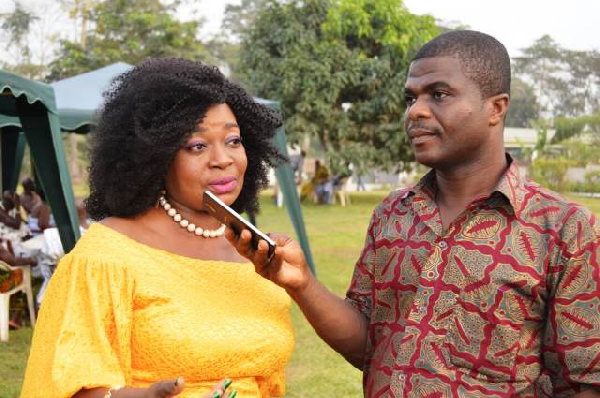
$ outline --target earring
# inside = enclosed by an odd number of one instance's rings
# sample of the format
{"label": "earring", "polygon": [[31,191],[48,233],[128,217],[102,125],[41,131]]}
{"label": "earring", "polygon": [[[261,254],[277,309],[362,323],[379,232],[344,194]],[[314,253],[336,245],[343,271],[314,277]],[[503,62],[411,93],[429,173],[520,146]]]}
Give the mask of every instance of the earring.
{"label": "earring", "polygon": [[154,206],[155,207],[157,208],[162,207],[160,203],[160,198],[165,196],[166,194],[166,190],[161,190],[160,189],[159,194]]}

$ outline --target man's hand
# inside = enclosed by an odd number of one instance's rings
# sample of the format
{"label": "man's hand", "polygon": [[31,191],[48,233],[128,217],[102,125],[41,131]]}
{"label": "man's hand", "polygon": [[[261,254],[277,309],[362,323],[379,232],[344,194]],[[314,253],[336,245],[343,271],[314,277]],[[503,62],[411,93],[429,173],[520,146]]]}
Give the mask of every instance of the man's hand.
{"label": "man's hand", "polygon": [[287,236],[271,234],[270,237],[276,242],[276,246],[273,256],[269,259],[267,242],[260,240],[256,251],[251,244],[251,232],[244,229],[238,237],[233,230],[228,228],[225,235],[228,240],[240,254],[249,260],[254,264],[256,272],[265,278],[284,288],[292,296],[296,293],[304,290],[308,284],[312,276],[305,259],[304,254],[299,244]]}
{"label": "man's hand", "polygon": [[575,397],[572,398],[600,398],[600,390],[596,389],[587,389],[573,396]]}
{"label": "man's hand", "polygon": [[273,257],[269,259],[268,250],[268,244],[264,241],[260,241],[256,250],[251,247],[251,233],[246,229],[237,237],[233,230],[227,229],[225,236],[238,252],[253,263],[257,273],[284,288],[287,292],[296,302],[319,336],[357,368],[362,368],[364,355],[367,339],[367,332],[368,324],[366,318],[356,309],[339,297],[329,292],[327,288],[318,282],[309,269],[305,259],[304,254],[298,243],[286,236],[270,234],[270,236],[276,243],[276,247]]}

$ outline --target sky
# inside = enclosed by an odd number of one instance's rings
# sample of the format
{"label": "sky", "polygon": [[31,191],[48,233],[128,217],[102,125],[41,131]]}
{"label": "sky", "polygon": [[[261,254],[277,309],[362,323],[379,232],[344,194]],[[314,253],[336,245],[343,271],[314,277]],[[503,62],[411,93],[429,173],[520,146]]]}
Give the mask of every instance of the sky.
{"label": "sky", "polygon": [[[600,50],[600,0],[506,0],[493,2],[481,0],[404,0],[404,3],[411,12],[417,14],[429,14],[440,20],[453,23],[458,23],[494,36],[506,46],[512,58],[520,55],[520,49],[530,46],[533,42],[545,34],[549,34],[561,46],[575,50]],[[240,3],[235,0],[215,1],[203,0],[196,7],[207,19],[204,32],[214,34],[218,31],[226,3]]]}
{"label": "sky", "polygon": [[[442,21],[452,25],[461,24],[494,36],[506,46],[511,57],[518,57],[522,48],[529,46],[537,39],[547,33],[560,45],[566,48],[576,50],[600,50],[600,0],[506,0],[494,2],[481,0],[404,0],[405,4],[412,13],[421,14],[429,14]],[[55,0],[19,0],[28,8],[43,16],[42,21],[30,35],[32,50],[38,56],[51,57],[52,48],[40,49],[36,43],[43,43],[40,37],[52,34],[58,36],[72,38],[77,32],[77,27],[73,26],[65,15],[61,15],[59,2]],[[218,35],[226,3],[239,3],[240,0],[183,0],[184,5],[177,16],[183,20],[202,16],[206,20],[201,36]],[[0,0],[0,14],[12,11],[14,1]],[[0,58],[6,50],[3,45],[0,49]]]}

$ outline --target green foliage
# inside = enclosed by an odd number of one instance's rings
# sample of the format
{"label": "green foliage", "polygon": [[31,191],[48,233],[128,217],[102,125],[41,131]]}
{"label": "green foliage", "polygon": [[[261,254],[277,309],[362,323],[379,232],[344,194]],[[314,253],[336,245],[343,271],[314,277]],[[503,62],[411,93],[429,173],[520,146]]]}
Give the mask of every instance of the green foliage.
{"label": "green foliage", "polygon": [[533,87],[518,77],[512,77],[511,85],[510,106],[508,114],[505,121],[505,126],[516,127],[523,127],[521,128],[531,127],[531,120],[538,119],[539,105],[538,100]]}
{"label": "green foliage", "polygon": [[400,0],[377,1],[373,0],[293,0],[283,3],[272,0],[265,0],[255,17],[253,26],[243,31],[241,37],[240,71],[243,79],[259,96],[281,101],[287,132],[292,141],[298,141],[305,133],[317,138],[323,149],[339,163],[361,161],[386,167],[399,167],[399,163],[413,158],[403,130],[403,94],[405,75],[413,52],[437,33],[433,18],[410,15]]}
{"label": "green foliage", "polygon": [[91,27],[81,42],[62,41],[59,57],[52,63],[50,80],[60,79],[99,68],[118,61],[135,64],[147,57],[164,57],[175,56],[196,59],[210,59],[207,49],[196,37],[202,21],[179,22],[173,15],[175,4],[165,5],[159,0],[106,0],[94,3],[84,16]]}
{"label": "green foliage", "polygon": [[589,132],[592,139],[600,146],[600,111],[590,115],[568,118],[570,117],[558,117],[554,119],[554,125],[556,133],[552,140],[554,143],[563,141],[576,136],[581,136],[584,132]]}
{"label": "green foliage", "polygon": [[585,173],[585,179],[583,182],[579,181],[574,182],[570,185],[569,190],[573,192],[598,193],[600,193],[600,170],[596,170]]}
{"label": "green foliage", "polygon": [[576,162],[562,157],[554,159],[545,157],[536,159],[532,164],[530,169],[531,175],[530,174],[531,179],[552,190],[559,191],[559,192],[566,191],[569,187],[569,183],[566,177],[567,172],[569,168],[575,166]]}
{"label": "green foliage", "polygon": [[585,182],[587,186],[586,189],[587,192],[600,192],[600,170],[595,170],[593,171],[587,172],[585,176]]}
{"label": "green foliage", "polygon": [[33,13],[27,10],[17,1],[13,12],[8,14],[0,15],[0,19],[2,22],[0,28],[8,34],[8,41],[5,49],[15,46],[21,50],[23,56],[28,57],[29,55],[29,48],[26,42],[26,38],[31,26],[34,21],[40,18]]}

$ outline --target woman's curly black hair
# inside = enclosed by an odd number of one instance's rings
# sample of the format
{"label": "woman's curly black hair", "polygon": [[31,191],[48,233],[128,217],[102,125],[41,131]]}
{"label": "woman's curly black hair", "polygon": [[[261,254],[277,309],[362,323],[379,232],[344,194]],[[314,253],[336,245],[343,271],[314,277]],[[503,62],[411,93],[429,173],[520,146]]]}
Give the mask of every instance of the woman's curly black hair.
{"label": "woman's curly black hair", "polygon": [[211,105],[225,103],[231,108],[238,122],[248,162],[242,190],[232,207],[238,211],[258,211],[258,191],[268,185],[268,169],[286,160],[271,143],[271,139],[282,122],[278,112],[256,101],[240,86],[229,81],[216,67],[199,62],[176,58],[146,59],[131,70],[118,76],[109,89],[104,93],[105,101],[93,139],[89,177],[90,195],[86,202],[87,209],[92,219],[99,220],[109,216],[133,217],[144,212],[155,204],[160,191],[164,186],[165,177],[178,149],[182,147],[204,116]]}

